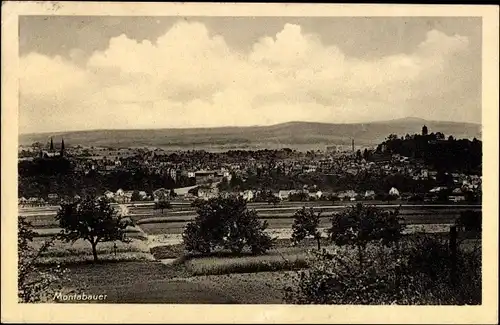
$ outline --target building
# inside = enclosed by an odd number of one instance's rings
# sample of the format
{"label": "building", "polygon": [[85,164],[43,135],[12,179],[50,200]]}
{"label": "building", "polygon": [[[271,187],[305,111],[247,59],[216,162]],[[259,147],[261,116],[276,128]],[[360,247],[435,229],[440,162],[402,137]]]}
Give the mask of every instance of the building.
{"label": "building", "polygon": [[367,190],[364,195],[364,199],[368,200],[372,200],[375,199],[375,191],[371,190]]}
{"label": "building", "polygon": [[58,153],[54,145],[53,139],[51,136],[50,143],[47,149],[45,150],[41,149],[39,152],[39,158],[50,158],[59,156],[62,157],[65,155],[65,146],[64,141],[62,138],[60,148]]}
{"label": "building", "polygon": [[104,196],[108,199],[110,200],[114,198],[115,194],[112,192],[108,190],[104,192]]}
{"label": "building", "polygon": [[278,193],[278,198],[282,200],[288,199],[290,195],[291,194],[297,192],[293,190],[280,190]]}
{"label": "building", "polygon": [[398,191],[395,187],[392,187],[389,191],[389,195],[397,197],[401,196],[400,195],[399,189]]}
{"label": "building", "polygon": [[338,194],[338,198],[343,201],[344,200],[351,200],[351,201],[355,200],[358,195],[355,191],[351,190],[346,190],[348,191],[341,192]]}
{"label": "building", "polygon": [[218,176],[216,171],[211,171],[199,170],[201,171],[196,171],[195,174],[196,184],[202,184],[210,182],[215,182],[219,181],[220,179],[218,180]]}

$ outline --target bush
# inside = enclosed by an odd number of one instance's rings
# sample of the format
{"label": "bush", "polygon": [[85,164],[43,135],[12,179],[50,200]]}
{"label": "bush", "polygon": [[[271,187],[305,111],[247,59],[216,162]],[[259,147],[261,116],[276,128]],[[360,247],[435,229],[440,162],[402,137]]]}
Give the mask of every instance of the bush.
{"label": "bush", "polygon": [[32,243],[35,233],[31,230],[32,226],[29,222],[26,222],[24,218],[19,217],[18,222],[18,301],[22,303],[47,302],[52,297],[55,292],[60,292],[63,288],[61,284],[65,277],[66,269],[62,268],[58,265],[54,267],[45,270],[38,267],[40,261],[40,257],[52,244],[55,239],[55,237],[43,242],[39,247],[33,247]]}
{"label": "bush", "polygon": [[254,254],[262,254],[272,247],[273,239],[263,231],[268,227],[267,222],[259,222],[256,212],[247,210],[246,202],[242,198],[236,197],[230,197],[228,198],[214,198],[207,201],[198,201],[192,204],[197,208],[197,215],[194,221],[188,223],[182,235],[185,246],[188,251],[206,254],[217,248],[222,249],[227,249],[234,253],[241,253],[244,247],[249,247]]}
{"label": "bush", "polygon": [[310,269],[296,274],[296,284],[285,287],[285,299],[286,303],[305,304],[373,304],[464,305],[481,304],[481,257],[478,251],[468,252],[458,250],[457,270],[458,281],[453,282],[450,276],[450,254],[446,243],[427,235],[417,237],[407,240],[399,246],[386,247],[378,243],[369,243],[363,268],[358,267],[355,250],[349,247],[336,248],[332,253],[325,250],[313,253]]}
{"label": "bush", "polygon": [[481,231],[482,227],[482,213],[479,211],[468,210],[461,212],[460,216],[457,221],[457,226],[461,227],[462,228],[466,231]]}

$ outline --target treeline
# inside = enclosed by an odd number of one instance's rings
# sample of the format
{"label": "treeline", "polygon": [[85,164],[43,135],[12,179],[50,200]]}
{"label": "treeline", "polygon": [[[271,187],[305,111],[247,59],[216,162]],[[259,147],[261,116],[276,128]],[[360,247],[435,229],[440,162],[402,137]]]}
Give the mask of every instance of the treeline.
{"label": "treeline", "polygon": [[396,135],[392,134],[382,143],[377,148],[377,152],[384,153],[398,154],[417,159],[423,159],[426,165],[430,166],[439,171],[456,172],[463,172],[469,174],[481,174],[482,154],[482,141],[475,138],[472,141],[467,139],[456,139],[452,136],[446,138],[444,134],[440,132],[427,134],[427,128],[424,126],[422,134],[408,135],[400,138]]}
{"label": "treeline", "polygon": [[194,185],[195,181],[184,176],[178,177],[175,181],[169,174],[163,174],[151,173],[143,169],[118,170],[103,174],[92,170],[88,173],[78,172],[75,171],[70,161],[63,158],[57,159],[49,159],[29,161],[23,161],[19,163],[19,178],[18,193],[19,197],[40,197],[45,198],[51,193],[55,193],[61,196],[68,196],[81,195],[86,193],[101,194],[108,190],[115,192],[117,189],[130,190],[143,190],[150,194],[155,190],[162,187],[168,189]]}

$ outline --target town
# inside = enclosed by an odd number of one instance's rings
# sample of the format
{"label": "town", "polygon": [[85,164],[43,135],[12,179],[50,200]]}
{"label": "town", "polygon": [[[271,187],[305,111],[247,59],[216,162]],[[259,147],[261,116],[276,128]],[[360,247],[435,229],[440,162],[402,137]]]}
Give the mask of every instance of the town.
{"label": "town", "polygon": [[21,147],[19,153],[19,205],[24,206],[56,205],[62,202],[77,199],[89,192],[117,203],[170,200],[189,201],[234,195],[241,196],[249,202],[267,202],[275,204],[280,201],[362,201],[367,200],[439,203],[452,202],[481,203],[481,160],[471,161],[481,152],[480,141],[456,140],[451,136],[447,139],[439,132],[429,134],[424,125],[421,136],[428,137],[429,143],[439,142],[458,150],[454,143],[470,142],[472,156],[461,161],[471,160],[469,166],[442,166],[428,159],[401,155],[401,150],[388,150],[388,145],[411,140],[409,135],[400,139],[395,135],[390,135],[387,141],[375,148],[356,148],[353,138],[351,148],[328,147],[324,150],[301,152],[292,149],[247,151],[235,150],[219,153],[203,151],[168,151],[156,148],[106,148],[94,147],[86,148],[79,145],[65,145],[63,138],[59,144],[52,137],[47,144],[36,143],[28,147]]}

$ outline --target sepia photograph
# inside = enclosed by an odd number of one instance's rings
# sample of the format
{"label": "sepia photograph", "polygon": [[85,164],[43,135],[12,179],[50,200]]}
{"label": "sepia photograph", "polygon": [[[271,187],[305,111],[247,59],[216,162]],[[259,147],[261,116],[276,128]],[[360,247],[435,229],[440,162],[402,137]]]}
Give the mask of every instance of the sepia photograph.
{"label": "sepia photograph", "polygon": [[[19,14],[16,18],[16,66],[15,123],[8,138],[15,139],[13,190],[8,200],[18,212],[2,213],[2,238],[5,218],[18,225],[12,241],[17,269],[17,305],[62,304],[264,305],[377,306],[485,306],[484,269],[497,264],[497,241],[485,243],[484,232],[498,236],[498,183],[498,175],[484,167],[487,129],[497,135],[488,145],[498,146],[498,105],[488,114],[484,101],[485,53],[485,22],[481,15],[422,14],[380,15],[321,15],[294,14],[288,15],[230,14],[230,9],[213,15],[189,10],[184,14],[176,10],[126,12],[111,5],[105,15],[80,11],[65,14],[64,7],[77,4],[50,2],[40,14]],[[498,166],[498,155],[490,156],[489,167]],[[485,193],[488,179],[497,196]],[[2,100],[2,140],[6,122]],[[495,259],[486,261],[486,245]],[[2,206],[4,198],[4,169],[2,165]],[[498,47],[493,49],[498,68]],[[5,45],[2,40],[2,71]]]}

